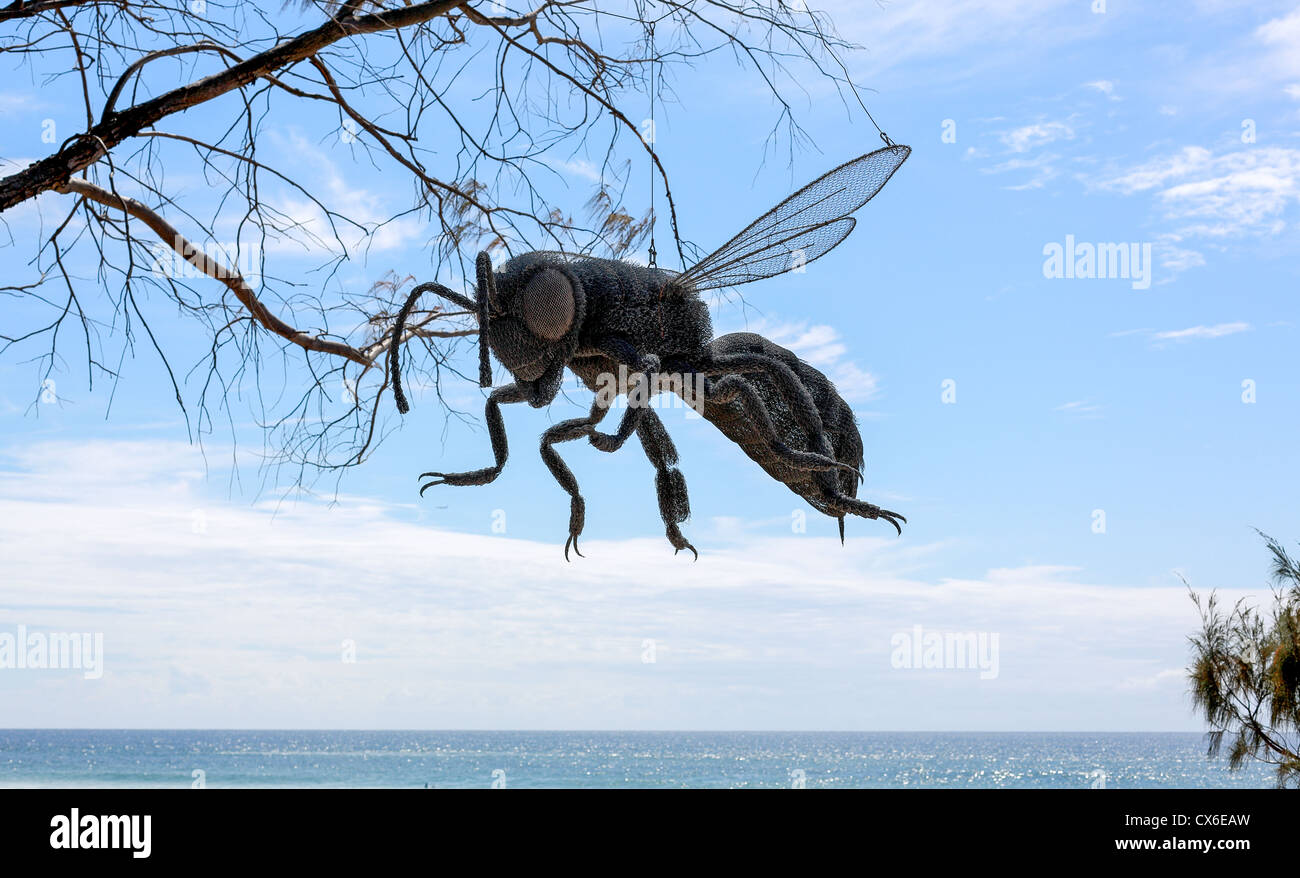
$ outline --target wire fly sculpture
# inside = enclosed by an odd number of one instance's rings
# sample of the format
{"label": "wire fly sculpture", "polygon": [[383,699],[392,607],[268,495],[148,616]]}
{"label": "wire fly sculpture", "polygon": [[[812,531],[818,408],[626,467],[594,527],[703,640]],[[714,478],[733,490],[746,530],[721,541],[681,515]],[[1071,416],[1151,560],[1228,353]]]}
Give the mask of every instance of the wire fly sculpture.
{"label": "wire fly sculpture", "polygon": [[[738,332],[715,338],[703,291],[736,286],[791,271],[816,260],[844,241],[857,223],[851,215],[873,198],[910,155],[910,147],[891,144],[841,165],[794,193],[707,257],[682,273],[626,261],[546,251],[527,252],[494,269],[488,252],[476,259],[477,286],[473,300],[434,282],[415,287],[397,316],[392,338],[398,338],[418,297],[430,291],[476,314],[479,327],[480,385],[491,387],[490,351],[510,373],[514,381],[490,391],[485,411],[494,465],[460,473],[426,472],[420,493],[436,485],[485,485],[497,478],[506,463],[509,449],[500,406],[520,402],[544,408],[558,395],[566,367],[597,395],[587,416],[554,423],[541,437],[540,453],[553,476],[571,499],[565,558],[585,528],[585,503],[575,477],[556,449],[559,444],[584,438],[602,452],[617,452],[634,433],[655,469],[658,506],[672,547],[698,554],[679,529],[691,512],[675,445],[648,399],[660,388],[677,393],[772,476],[823,514],[837,519],[842,543],[846,515],[885,520],[900,533],[904,516],[857,498],[863,463],[863,444],[852,410],[825,375],[788,350],[754,333]],[[398,411],[410,410],[400,384],[399,344],[390,346],[390,370]],[[627,407],[615,432],[598,429],[620,394],[627,398]]]}

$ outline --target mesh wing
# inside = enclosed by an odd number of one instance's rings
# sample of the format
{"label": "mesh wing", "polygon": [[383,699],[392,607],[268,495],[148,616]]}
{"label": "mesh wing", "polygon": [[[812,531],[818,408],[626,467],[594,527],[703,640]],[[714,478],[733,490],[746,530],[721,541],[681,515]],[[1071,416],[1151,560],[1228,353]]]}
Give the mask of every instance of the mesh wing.
{"label": "mesh wing", "polygon": [[819,258],[843,241],[855,226],[855,220],[850,216],[875,196],[911,153],[910,146],[893,145],[864,155],[836,168],[799,190],[762,216],[720,248],[677,277],[673,284],[703,290],[738,285],[780,274]]}

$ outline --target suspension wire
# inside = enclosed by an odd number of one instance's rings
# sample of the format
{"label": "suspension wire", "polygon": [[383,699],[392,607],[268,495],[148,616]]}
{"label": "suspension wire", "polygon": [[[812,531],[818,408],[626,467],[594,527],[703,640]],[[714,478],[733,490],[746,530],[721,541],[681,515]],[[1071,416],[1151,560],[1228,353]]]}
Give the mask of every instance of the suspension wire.
{"label": "suspension wire", "polygon": [[865,105],[859,100],[860,105],[873,125],[877,130],[881,139],[887,146],[891,147],[896,145],[892,140],[880,127]]}
{"label": "suspension wire", "polygon": [[656,84],[658,63],[655,45],[655,23],[652,19],[648,24],[648,37],[651,60],[649,89],[650,119],[650,134],[648,166],[649,170],[650,202],[650,244],[648,254],[648,264],[650,269],[657,269],[657,254],[655,240],[656,205],[655,166],[655,145],[657,141],[657,132],[655,119],[656,97]]}
{"label": "suspension wire", "polygon": [[[595,10],[598,17],[602,15],[613,18],[628,21],[640,21],[647,25],[652,41],[653,37],[654,20],[647,20],[645,16],[645,9],[639,1],[637,5],[639,18],[619,14],[608,10]],[[881,140],[888,146],[895,146],[896,144],[876,121],[854,87],[853,92],[858,103],[878,133]],[[662,20],[671,16],[675,11],[671,9],[657,20]],[[653,97],[651,107],[653,114]]]}
{"label": "suspension wire", "polygon": [[[660,67],[655,40],[655,26],[657,21],[670,17],[674,13],[672,9],[656,19],[648,18],[649,6],[653,6],[653,0],[640,0],[637,5],[640,20],[646,27],[650,57],[649,102],[650,140],[648,144],[648,159],[650,195],[650,242],[648,252],[648,268],[657,269],[657,252],[655,235],[656,225],[656,197],[655,170],[657,133],[656,124],[656,109]],[[877,132],[882,142],[889,148],[897,145],[878,123],[854,86],[853,91],[859,105]],[[607,11],[597,13],[630,21],[636,19]]]}

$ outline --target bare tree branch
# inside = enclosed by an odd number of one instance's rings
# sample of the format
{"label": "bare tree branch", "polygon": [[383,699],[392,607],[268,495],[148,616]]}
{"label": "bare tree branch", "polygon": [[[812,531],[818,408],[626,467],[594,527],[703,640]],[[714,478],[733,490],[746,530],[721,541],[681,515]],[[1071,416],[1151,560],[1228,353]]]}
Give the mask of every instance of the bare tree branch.
{"label": "bare tree branch", "polygon": [[[137,337],[147,338],[200,442],[222,420],[233,436],[250,415],[262,428],[271,469],[289,468],[298,482],[363,461],[393,426],[380,402],[389,382],[385,353],[409,345],[410,383],[436,395],[454,418],[442,381],[463,379],[455,364],[466,339],[478,333],[473,314],[436,308],[412,314],[400,338],[392,338],[395,312],[417,274],[469,276],[476,252],[512,253],[544,248],[627,256],[649,239],[656,219],[643,197],[651,183],[666,196],[668,220],[684,268],[691,246],[677,232],[677,202],[665,153],[642,137],[637,121],[649,112],[652,74],[662,102],[674,101],[670,70],[707,62],[736,64],[772,92],[777,117],[769,137],[802,140],[788,92],[812,76],[831,82],[851,105],[858,95],[841,55],[855,48],[839,38],[827,16],[778,0],[530,0],[522,10],[459,0],[299,0],[299,4],[177,0],[16,0],[0,8],[0,57],[17,60],[35,80],[75,93],[85,127],[24,168],[0,159],[0,224],[22,237],[23,259],[7,253],[0,292],[31,322],[0,333],[0,356],[21,350],[43,381],[72,363],[84,365],[88,381],[120,382]],[[427,255],[427,265],[394,267],[352,291],[363,257],[388,234]],[[365,169],[407,183],[408,201],[395,207],[353,182]],[[9,219],[38,198],[57,213],[53,226],[38,233]],[[562,199],[576,178],[592,185],[579,218]],[[285,148],[286,130],[302,126],[301,147]],[[318,262],[305,272],[287,245]],[[329,174],[297,158],[315,152]],[[178,347],[192,362],[173,369]],[[334,170],[339,152],[351,163]]]}
{"label": "bare tree branch", "polygon": [[122,197],[84,180],[72,179],[61,185],[58,191],[78,194],[97,202],[125,212],[141,220],[153,230],[161,240],[206,275],[221,282],[229,288],[259,324],[275,334],[307,350],[339,356],[368,367],[374,362],[352,346],[321,338],[293,328],[274,315],[257,297],[237,270],[221,263],[188,240],[159,214],[135,199]]}

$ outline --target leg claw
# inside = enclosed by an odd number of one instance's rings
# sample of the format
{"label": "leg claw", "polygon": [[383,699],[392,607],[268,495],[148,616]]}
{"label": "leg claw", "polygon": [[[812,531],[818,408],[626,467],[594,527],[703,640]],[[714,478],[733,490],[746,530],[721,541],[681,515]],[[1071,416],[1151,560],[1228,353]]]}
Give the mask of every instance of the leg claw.
{"label": "leg claw", "polygon": [[899,536],[901,536],[901,529],[900,522],[906,523],[907,519],[900,514],[886,510],[879,510],[878,517],[886,521],[895,527]]}
{"label": "leg claw", "polygon": [[690,550],[694,556],[693,560],[698,561],[699,554],[693,545],[688,542],[683,547],[675,548],[674,555],[678,554],[683,548]]}
{"label": "leg claw", "polygon": [[429,478],[433,480],[421,487],[420,492],[436,485],[469,486],[483,485],[493,482],[500,473],[500,467],[491,467],[484,469],[459,473],[427,472],[420,474],[419,479]]}
{"label": "leg claw", "polygon": [[667,537],[674,549],[674,555],[678,554],[681,550],[686,549],[690,550],[694,556],[694,560],[698,561],[699,553],[689,541],[685,539],[680,530],[675,523],[669,523],[666,533]]}
{"label": "leg claw", "polygon": [[570,561],[569,554],[569,549],[571,544],[575,553],[579,557],[586,557],[578,550],[578,534],[570,534],[564,546],[564,553],[566,561]]}

